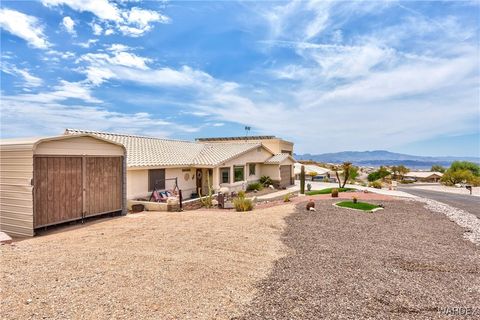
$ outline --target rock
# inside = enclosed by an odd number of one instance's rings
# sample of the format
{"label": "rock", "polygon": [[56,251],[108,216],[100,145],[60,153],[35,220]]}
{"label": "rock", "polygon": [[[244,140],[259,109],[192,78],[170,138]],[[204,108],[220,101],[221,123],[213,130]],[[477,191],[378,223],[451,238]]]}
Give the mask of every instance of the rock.
{"label": "rock", "polygon": [[274,188],[274,186],[272,185],[270,185],[267,187],[273,190]]}
{"label": "rock", "polygon": [[228,194],[229,192],[229,188],[225,187],[223,187],[219,189],[219,192],[223,194]]}
{"label": "rock", "polygon": [[311,210],[313,208],[314,210],[313,211],[315,211],[315,203],[311,200],[307,203],[306,208],[307,210]]}
{"label": "rock", "polygon": [[26,302],[26,304],[28,304],[32,303],[33,300],[31,299],[27,299]]}
{"label": "rock", "polygon": [[212,205],[214,206],[218,206],[218,201],[214,199],[213,201],[212,199]]}
{"label": "rock", "polygon": [[317,210],[313,207],[311,207],[310,206],[309,211],[315,211]]}

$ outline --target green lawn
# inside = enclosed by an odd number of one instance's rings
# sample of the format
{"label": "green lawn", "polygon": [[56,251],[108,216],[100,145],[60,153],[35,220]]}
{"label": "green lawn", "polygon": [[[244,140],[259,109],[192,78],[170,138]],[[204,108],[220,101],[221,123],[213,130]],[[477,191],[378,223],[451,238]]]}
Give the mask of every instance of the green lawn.
{"label": "green lawn", "polygon": [[361,202],[353,203],[353,201],[345,201],[341,202],[335,204],[338,206],[343,207],[356,209],[366,211],[370,211],[374,209],[379,208],[379,206],[373,204]]}
{"label": "green lawn", "polygon": [[307,190],[306,195],[310,195],[327,194],[331,194],[332,189],[338,189],[339,192],[344,192],[354,190],[356,189],[350,188],[324,188],[326,189],[308,191]]}

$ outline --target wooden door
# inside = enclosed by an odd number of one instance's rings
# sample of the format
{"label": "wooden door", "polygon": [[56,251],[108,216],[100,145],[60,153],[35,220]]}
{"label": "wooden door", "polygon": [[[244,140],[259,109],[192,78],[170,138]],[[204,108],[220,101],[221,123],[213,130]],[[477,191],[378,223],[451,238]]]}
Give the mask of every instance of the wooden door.
{"label": "wooden door", "polygon": [[82,157],[34,157],[34,228],[50,225],[62,222],[74,220],[82,218]]}
{"label": "wooden door", "polygon": [[280,167],[280,178],[281,178],[280,182],[280,186],[282,187],[286,187],[290,185],[291,183],[291,165],[283,165],[281,166]]}
{"label": "wooden door", "polygon": [[123,180],[122,157],[86,157],[85,172],[85,217],[122,210]]}

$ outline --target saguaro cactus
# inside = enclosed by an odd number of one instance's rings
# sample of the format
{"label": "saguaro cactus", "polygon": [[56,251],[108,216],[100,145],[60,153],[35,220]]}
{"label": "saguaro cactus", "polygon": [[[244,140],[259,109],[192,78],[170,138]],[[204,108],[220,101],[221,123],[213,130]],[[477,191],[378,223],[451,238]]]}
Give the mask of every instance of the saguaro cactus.
{"label": "saguaro cactus", "polygon": [[300,179],[300,194],[305,194],[305,168],[302,164],[301,168]]}

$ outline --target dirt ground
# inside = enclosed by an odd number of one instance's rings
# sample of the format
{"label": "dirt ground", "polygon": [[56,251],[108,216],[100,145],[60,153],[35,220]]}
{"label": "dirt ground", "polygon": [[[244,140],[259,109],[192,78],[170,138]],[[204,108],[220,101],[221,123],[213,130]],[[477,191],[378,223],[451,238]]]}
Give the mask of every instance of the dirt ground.
{"label": "dirt ground", "polygon": [[386,209],[372,213],[356,211],[333,207],[334,200],[316,200],[316,212],[305,211],[305,203],[298,204],[296,213],[286,218],[287,224],[282,240],[291,249],[289,254],[275,262],[274,268],[270,275],[258,285],[259,291],[247,310],[239,319],[440,319],[458,319],[458,316],[448,315],[441,312],[455,312],[455,308],[471,313],[461,319],[480,319],[480,260],[479,247],[463,238],[464,230],[441,213],[433,213],[424,208],[421,203],[414,201],[368,201],[384,205]]}
{"label": "dirt ground", "polygon": [[2,319],[214,319],[227,319],[241,313],[241,309],[256,294],[255,283],[268,276],[275,260],[287,251],[279,238],[285,225],[284,217],[295,210],[293,204],[246,213],[211,211],[195,211],[180,213],[144,213],[109,219],[104,219],[85,225],[59,229],[55,232],[0,247],[1,262],[0,269],[0,312]]}

